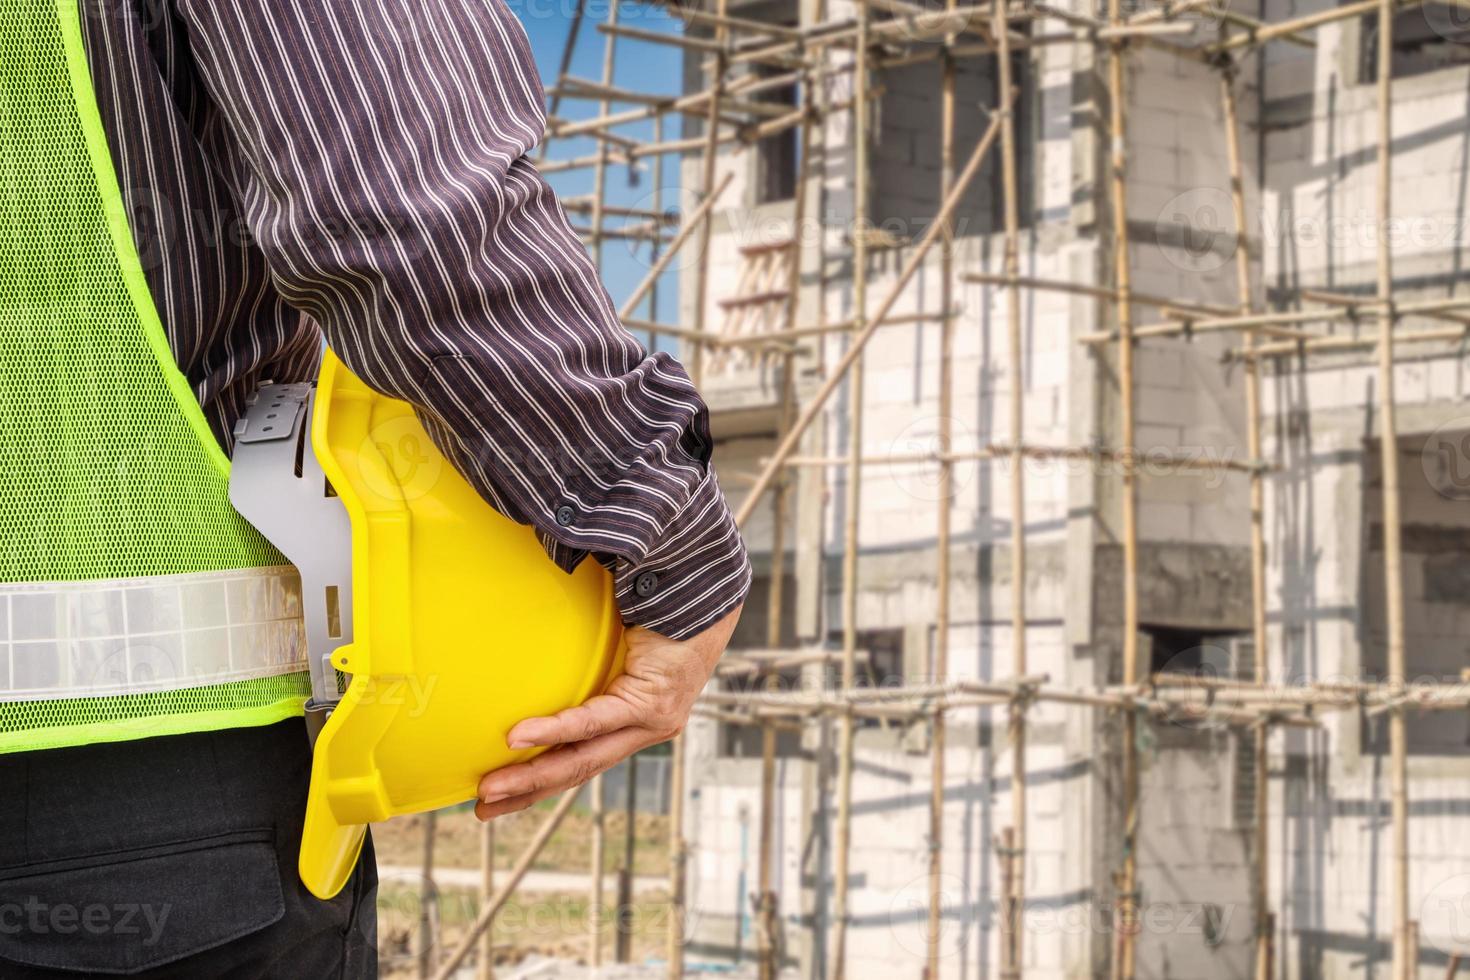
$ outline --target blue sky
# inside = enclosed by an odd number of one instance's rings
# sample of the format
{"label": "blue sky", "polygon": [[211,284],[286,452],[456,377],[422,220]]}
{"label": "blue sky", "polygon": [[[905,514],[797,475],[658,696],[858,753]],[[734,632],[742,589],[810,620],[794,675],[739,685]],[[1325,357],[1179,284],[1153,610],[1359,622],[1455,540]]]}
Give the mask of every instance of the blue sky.
{"label": "blue sky", "polygon": [[[614,85],[649,93],[676,94],[681,88],[682,54],[676,47],[620,38],[617,46]],[[529,34],[542,80],[549,90],[554,84],[577,0],[506,0]],[[586,0],[587,8],[570,71],[573,76],[600,82],[606,36],[595,25],[606,22],[610,0]],[[620,303],[642,279],[649,263],[647,243],[639,245],[636,256],[625,241],[610,240],[605,247],[603,277],[615,301]],[[636,184],[630,184],[629,167],[616,165],[608,168],[608,203],[646,207],[656,161],[646,158]],[[682,25],[659,4],[625,2],[619,6],[619,22],[633,28],[678,34]],[[593,172],[589,169],[547,177],[564,197],[591,193]],[[668,273],[660,283],[659,320],[670,323],[676,308],[676,274]],[[594,140],[572,139],[554,142],[550,159],[588,155],[597,149]],[[564,118],[591,118],[599,113],[598,103],[581,100],[563,100],[557,114]],[[679,157],[664,156],[665,208],[677,203],[676,184]],[[619,133],[641,140],[652,140],[654,134],[651,120],[618,128]],[[682,135],[679,116],[666,116],[663,135],[668,140]],[[573,224],[586,224],[586,218],[573,215]],[[646,317],[646,308],[637,315]]]}

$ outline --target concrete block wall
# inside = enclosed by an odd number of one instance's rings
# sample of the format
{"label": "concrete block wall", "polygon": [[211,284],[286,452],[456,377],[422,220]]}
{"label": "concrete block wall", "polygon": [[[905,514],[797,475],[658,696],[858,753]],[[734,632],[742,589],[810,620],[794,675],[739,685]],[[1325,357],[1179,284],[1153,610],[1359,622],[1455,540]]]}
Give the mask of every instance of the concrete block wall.
{"label": "concrete block wall", "polygon": [[[733,956],[739,949],[748,953],[756,947],[756,929],[750,896],[758,892],[760,797],[759,781],[749,778],[760,769],[728,759],[710,762],[698,794],[690,801],[693,819],[690,828],[691,859],[688,898],[691,934],[697,947],[705,947],[717,957]],[[779,894],[798,897],[803,889],[799,859],[805,827],[803,785],[807,763],[796,759],[783,759],[778,762],[773,869],[773,883]],[[793,929],[801,928],[795,903],[784,910]]]}
{"label": "concrete block wall", "polygon": [[1254,913],[1250,891],[1249,837],[1233,820],[1234,736],[1226,732],[1183,732],[1166,729],[1154,736],[1163,741],[1142,754],[1141,791],[1147,803],[1140,811],[1140,930],[1137,955],[1139,976],[1179,980],[1246,980],[1252,976]]}
{"label": "concrete block wall", "polygon": [[[867,730],[859,734],[850,873],[848,955],[863,976],[914,976],[923,969],[927,930],[930,771],[928,755],[874,746]],[[1006,749],[958,744],[947,754],[941,972],[942,978],[992,977],[998,968],[999,914],[994,836],[1011,818]],[[1077,818],[1086,811],[1085,770],[1068,763],[1062,750],[1044,745],[1031,752],[1031,829],[1028,869],[1029,908],[1025,919],[1028,975],[1046,978],[1084,976],[1096,930],[1086,902],[1091,889],[1085,865],[1078,861]],[[749,777],[759,766],[704,758],[699,791],[691,801],[688,830],[694,852],[688,905],[696,957],[723,958],[754,947],[748,897],[743,908],[738,897],[755,889],[759,788]],[[834,809],[803,805],[820,776],[809,760],[783,760],[778,770],[776,883],[780,892],[782,929],[798,944],[808,944],[805,969],[819,976],[831,921],[807,914],[815,875],[830,890]],[[803,878],[801,859],[811,863]]]}
{"label": "concrete block wall", "polygon": [[[1355,18],[1322,28],[1315,53],[1276,45],[1267,66],[1264,114],[1269,131],[1264,145],[1267,168],[1263,216],[1271,225],[1265,239],[1268,282],[1339,289],[1372,289],[1378,230],[1375,225],[1377,117],[1376,87],[1362,81],[1359,53],[1363,23]],[[1426,288],[1458,269],[1464,238],[1466,144],[1463,123],[1470,68],[1455,66],[1394,80],[1392,222],[1388,228],[1400,281],[1423,280]],[[1270,0],[1271,13],[1301,13],[1326,4],[1302,5]]]}
{"label": "concrete block wall", "polygon": [[[1128,63],[1128,203],[1134,288],[1141,293],[1235,309],[1240,306],[1235,257],[1237,247],[1220,80],[1215,70],[1152,48],[1135,49]],[[1233,341],[1223,334],[1142,341],[1135,356],[1137,445],[1145,455],[1177,451],[1196,461],[1247,458],[1243,387],[1238,372],[1221,371],[1219,358]],[[1141,540],[1244,546],[1248,540],[1248,506],[1244,478],[1236,473],[1192,471],[1146,464],[1139,486]],[[1236,84],[1248,216],[1256,211],[1254,86],[1244,79]],[[1135,303],[1135,324],[1144,325],[1165,319],[1156,304]],[[1258,224],[1248,220],[1246,235],[1252,256],[1258,251]]]}

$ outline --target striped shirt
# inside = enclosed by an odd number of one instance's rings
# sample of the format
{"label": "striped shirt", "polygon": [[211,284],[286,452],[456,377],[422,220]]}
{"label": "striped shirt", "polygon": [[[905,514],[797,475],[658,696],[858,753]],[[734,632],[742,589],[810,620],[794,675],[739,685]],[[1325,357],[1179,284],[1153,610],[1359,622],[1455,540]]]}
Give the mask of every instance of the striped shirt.
{"label": "striped shirt", "polygon": [[695,634],[741,602],[751,581],[748,557],[714,475],[707,409],[681,366],[666,353],[652,354],[622,327],[594,268],[553,193],[527,157],[544,135],[544,99],[524,30],[501,0],[79,0],[96,94],[145,272],[178,363],[225,447],[247,396],[263,380],[304,380],[314,372],[323,338],[372,387],[413,404],[438,446],[493,507],[534,528],[552,559],[569,571],[590,555],[613,572],[623,620],[678,639]]}

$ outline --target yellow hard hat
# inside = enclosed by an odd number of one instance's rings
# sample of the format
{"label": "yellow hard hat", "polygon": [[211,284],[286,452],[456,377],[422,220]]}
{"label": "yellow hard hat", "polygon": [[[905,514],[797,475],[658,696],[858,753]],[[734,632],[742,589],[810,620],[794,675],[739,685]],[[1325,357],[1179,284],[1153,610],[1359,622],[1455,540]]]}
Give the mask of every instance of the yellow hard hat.
{"label": "yellow hard hat", "polygon": [[323,899],[337,895],[353,871],[368,823],[472,800],[483,773],[530,758],[538,749],[511,751],[506,734],[519,720],[556,713],[601,692],[622,665],[622,632],[609,573],[595,561],[585,561],[569,576],[550,561],[531,528],[511,521],[489,506],[434,446],[409,405],[374,392],[328,351],[316,390],[309,444],[351,522],[351,641],[332,652],[330,664],[351,680],[317,738],[298,871],[308,890]]}

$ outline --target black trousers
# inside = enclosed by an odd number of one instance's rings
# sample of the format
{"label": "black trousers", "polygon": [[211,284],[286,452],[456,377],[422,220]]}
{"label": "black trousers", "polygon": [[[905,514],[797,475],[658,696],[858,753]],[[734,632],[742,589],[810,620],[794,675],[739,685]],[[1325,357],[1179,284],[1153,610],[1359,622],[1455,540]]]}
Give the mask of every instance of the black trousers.
{"label": "black trousers", "polygon": [[297,719],[270,726],[0,756],[0,980],[36,980],[98,975],[198,978],[359,978],[376,976],[376,872],[370,840],[354,876],[336,899],[324,902],[307,893],[295,871],[311,760],[302,721]]}

